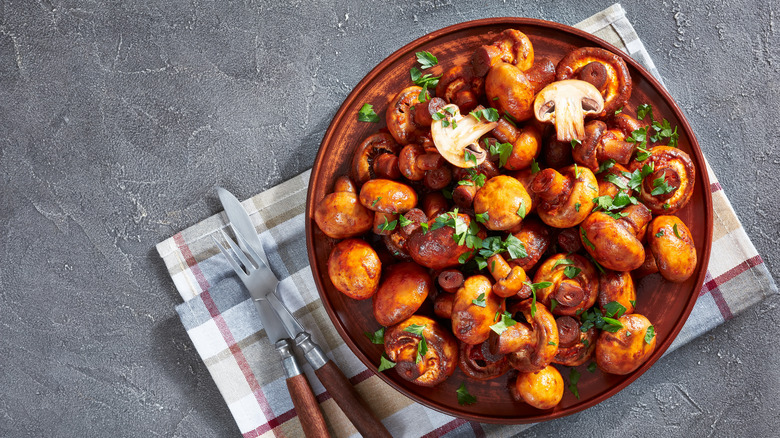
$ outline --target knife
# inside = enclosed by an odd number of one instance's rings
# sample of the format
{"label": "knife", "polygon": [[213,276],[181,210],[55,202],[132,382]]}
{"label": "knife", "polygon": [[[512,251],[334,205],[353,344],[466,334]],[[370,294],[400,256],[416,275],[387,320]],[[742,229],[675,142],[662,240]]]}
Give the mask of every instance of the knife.
{"label": "knife", "polygon": [[[304,352],[304,356],[327,391],[358,431],[365,437],[391,437],[389,432],[370,410],[367,404],[357,392],[341,370],[328,358],[320,347],[312,340],[310,335],[277,297],[271,288],[267,288],[263,301],[269,303],[278,316],[290,337],[295,339],[295,343]],[[239,242],[246,241],[246,251],[260,261],[266,260],[264,252],[257,252],[256,247],[262,251],[262,246],[249,216],[239,201],[227,190],[219,188],[218,193],[226,213],[236,232]],[[278,279],[266,265],[269,273],[274,276],[276,290],[279,284]],[[264,269],[261,265],[258,269]]]}
{"label": "knife", "polygon": [[[266,295],[271,295],[276,283],[276,278],[271,271],[266,269],[268,274],[251,278],[251,285],[244,281],[252,297],[264,328],[269,339],[281,356],[288,389],[306,437],[329,437],[328,429],[316,398],[294,355],[290,337],[287,333],[280,318],[265,298]],[[248,225],[252,230],[251,235],[257,236],[248,216],[244,217],[239,216],[236,222],[228,215],[235,232],[240,227],[246,231]],[[255,242],[244,244],[244,239],[238,239],[241,247],[246,251],[253,250],[255,246],[262,249],[259,239]],[[234,199],[231,193],[219,188],[219,196],[227,210],[223,197],[227,196]]]}

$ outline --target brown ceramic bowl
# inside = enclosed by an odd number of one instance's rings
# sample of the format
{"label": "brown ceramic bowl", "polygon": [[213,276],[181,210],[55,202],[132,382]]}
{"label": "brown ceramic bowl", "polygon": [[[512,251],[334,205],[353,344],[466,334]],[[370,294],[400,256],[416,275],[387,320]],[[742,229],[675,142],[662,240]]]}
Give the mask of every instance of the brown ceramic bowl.
{"label": "brown ceramic bowl", "polygon": [[[536,56],[546,56],[556,62],[572,49],[584,46],[598,46],[619,54],[618,49],[602,40],[580,30],[557,23],[525,18],[493,18],[457,24],[426,35],[398,50],[373,69],[355,88],[340,107],[323,139],[311,175],[306,208],[306,232],[309,260],[322,301],[334,325],[349,347],[369,369],[376,371],[384,346],[372,344],[363,333],[376,331],[381,326],[373,319],[371,300],[355,301],[338,292],[327,276],[327,258],[336,241],[325,236],[313,221],[313,210],[320,200],[332,190],[334,180],[339,176],[348,174],[352,154],[362,139],[384,127],[384,113],[389,101],[399,91],[410,84],[409,69],[416,65],[415,52],[430,51],[438,57],[441,68],[424,71],[441,74],[443,68],[467,62],[472,51],[506,28],[515,28],[527,34],[533,43]],[[638,282],[637,312],[646,315],[654,325],[658,337],[656,350],[647,362],[634,372],[623,376],[587,372],[585,364],[577,369],[582,374],[578,385],[580,400],[567,390],[560,404],[549,410],[538,410],[524,403],[513,401],[507,388],[511,373],[495,380],[483,382],[469,380],[458,370],[448,380],[433,388],[420,387],[398,377],[392,369],[378,374],[381,378],[400,392],[429,407],[448,414],[476,421],[507,424],[537,422],[562,417],[590,407],[608,398],[627,386],[653,365],[668,348],[682,327],[693,307],[703,282],[710,253],[713,217],[709,183],[705,163],[696,139],[681,110],[661,84],[634,60],[624,55],[632,77],[634,86],[629,108],[645,102],[652,105],[656,119],[667,118],[680,131],[679,147],[692,157],[697,172],[693,199],[677,214],[689,227],[695,240],[699,266],[693,276],[683,283],[671,283],[654,274]],[[383,120],[379,123],[358,122],[357,115],[363,103],[370,103]],[[456,390],[463,382],[479,402],[462,407],[457,403]],[[569,370],[560,368],[568,386]]]}

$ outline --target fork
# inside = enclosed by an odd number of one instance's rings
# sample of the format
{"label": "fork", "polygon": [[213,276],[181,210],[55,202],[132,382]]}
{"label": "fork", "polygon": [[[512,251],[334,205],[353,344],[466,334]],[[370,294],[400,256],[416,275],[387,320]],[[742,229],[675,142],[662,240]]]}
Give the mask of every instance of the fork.
{"label": "fork", "polygon": [[273,274],[259,257],[253,257],[254,264],[224,231],[220,230],[223,237],[230,247],[226,247],[212,235],[212,238],[235,272],[248,289],[254,301],[267,335],[281,356],[289,393],[306,437],[324,437],[329,436],[327,426],[315,396],[293,353],[291,341],[280,318],[273,309],[266,297],[273,294],[274,286],[279,283]]}

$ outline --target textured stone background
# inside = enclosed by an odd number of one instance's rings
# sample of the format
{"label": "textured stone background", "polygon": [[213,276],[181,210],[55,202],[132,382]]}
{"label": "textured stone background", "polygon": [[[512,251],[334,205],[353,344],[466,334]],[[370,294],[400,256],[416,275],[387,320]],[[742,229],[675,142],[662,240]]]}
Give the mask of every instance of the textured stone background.
{"label": "textured stone background", "polygon": [[[400,46],[435,29],[469,19],[515,15],[574,23],[610,5],[612,1],[421,1],[217,2],[193,0],[103,2],[42,0],[0,2],[0,291],[0,436],[237,436],[237,428],[172,309],[180,300],[154,249],[154,244],[220,210],[213,189],[221,184],[245,199],[311,167],[321,137],[339,104],[364,74]],[[770,270],[779,269],[780,160],[777,110],[780,106],[780,44],[777,1],[657,1],[645,0],[623,5],[698,136],[705,153]],[[779,301],[775,297],[663,359],[622,393],[588,411],[530,429],[527,436],[776,436],[780,398]]]}

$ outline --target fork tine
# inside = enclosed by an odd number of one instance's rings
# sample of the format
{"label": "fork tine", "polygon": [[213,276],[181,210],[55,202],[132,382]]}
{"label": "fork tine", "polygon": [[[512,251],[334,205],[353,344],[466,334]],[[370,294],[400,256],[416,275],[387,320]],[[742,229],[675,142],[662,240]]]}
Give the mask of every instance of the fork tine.
{"label": "fork tine", "polygon": [[247,273],[250,273],[256,269],[256,265],[250,262],[246,255],[238,246],[227,234],[223,229],[219,229],[224,238],[230,246],[231,251],[235,254],[244,266]]}
{"label": "fork tine", "polygon": [[250,257],[256,266],[266,265],[265,264],[264,258],[259,255],[252,247],[252,246],[248,244],[248,240],[234,227],[232,227],[238,241],[241,242],[246,249],[249,257]]}
{"label": "fork tine", "polygon": [[212,234],[211,236],[214,241],[221,252],[225,257],[237,275],[243,278],[243,277],[247,276],[246,272],[242,269],[235,257],[229,253],[223,244]]}

